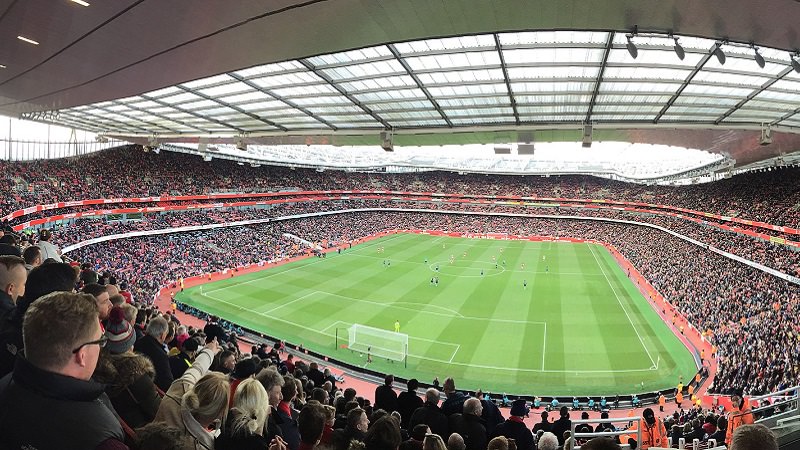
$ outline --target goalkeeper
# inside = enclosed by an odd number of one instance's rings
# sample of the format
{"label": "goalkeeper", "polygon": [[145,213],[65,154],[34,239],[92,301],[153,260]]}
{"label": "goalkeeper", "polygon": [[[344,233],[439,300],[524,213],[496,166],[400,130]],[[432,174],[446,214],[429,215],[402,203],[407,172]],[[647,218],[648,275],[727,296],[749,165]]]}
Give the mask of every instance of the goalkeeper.
{"label": "goalkeeper", "polygon": [[394,331],[397,333],[401,332],[400,331],[400,324],[399,320],[396,320],[394,324]]}

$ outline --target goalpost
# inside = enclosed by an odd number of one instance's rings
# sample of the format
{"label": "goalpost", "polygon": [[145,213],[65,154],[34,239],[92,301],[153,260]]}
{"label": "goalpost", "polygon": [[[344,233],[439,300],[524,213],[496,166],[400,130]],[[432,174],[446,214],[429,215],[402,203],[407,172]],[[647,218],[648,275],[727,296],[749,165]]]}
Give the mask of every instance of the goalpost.
{"label": "goalpost", "polygon": [[362,353],[366,353],[370,357],[384,358],[396,361],[404,361],[407,365],[408,345],[408,335],[403,333],[395,332],[371,327],[359,324],[355,324],[347,329],[348,333],[348,346],[350,350],[358,351]]}

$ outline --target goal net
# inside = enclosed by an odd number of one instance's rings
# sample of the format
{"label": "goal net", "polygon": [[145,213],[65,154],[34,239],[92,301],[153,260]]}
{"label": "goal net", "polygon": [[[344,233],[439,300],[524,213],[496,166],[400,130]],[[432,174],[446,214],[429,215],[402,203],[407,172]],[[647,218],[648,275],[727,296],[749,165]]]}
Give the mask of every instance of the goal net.
{"label": "goal net", "polygon": [[391,359],[389,360],[403,361],[406,357],[408,346],[408,335],[406,334],[371,327],[359,324],[355,324],[348,328],[349,349],[369,354],[373,357]]}

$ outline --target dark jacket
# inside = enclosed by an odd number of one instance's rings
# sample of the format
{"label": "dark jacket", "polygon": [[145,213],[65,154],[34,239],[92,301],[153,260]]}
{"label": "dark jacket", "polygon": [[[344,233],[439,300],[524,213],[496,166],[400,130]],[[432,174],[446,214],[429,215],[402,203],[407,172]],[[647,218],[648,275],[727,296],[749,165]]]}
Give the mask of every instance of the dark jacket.
{"label": "dark jacket", "polygon": [[532,429],[533,434],[536,434],[539,430],[543,430],[545,432],[550,432],[550,431],[552,427],[552,423],[548,421],[540,421],[535,424]]}
{"label": "dark jacket", "polygon": [[162,391],[166,392],[174,380],[169,362],[169,358],[161,343],[152,336],[146,335],[140,340],[137,340],[134,346],[135,351],[149,357],[155,369],[155,383]]}
{"label": "dark jacket", "polygon": [[516,448],[519,450],[534,450],[534,446],[533,435],[521,419],[517,419],[513,417],[496,426],[494,432],[490,434],[491,437],[504,436],[509,439],[514,439],[516,442]]}
{"label": "dark jacket", "polygon": [[306,375],[307,375],[308,379],[314,382],[314,387],[320,387],[324,384],[325,378],[324,373],[318,369],[309,369]]}
{"label": "dark jacket", "polygon": [[447,417],[442,412],[438,405],[431,403],[425,403],[425,404],[416,410],[415,410],[410,419],[408,429],[412,431],[415,425],[422,424],[427,424],[433,434],[438,434],[446,443],[449,436],[449,430]]}
{"label": "dark jacket", "polygon": [[494,402],[485,399],[481,399],[482,407],[483,407],[481,417],[483,420],[488,434],[493,433],[496,426],[504,422],[505,420],[500,410]]}
{"label": "dark jacket", "polygon": [[13,371],[17,354],[22,354],[23,345],[22,330],[22,321],[24,313],[17,307],[0,315],[0,379]]}
{"label": "dark jacket", "polygon": [[[712,434],[708,436],[707,440],[714,439],[716,440],[716,446],[728,445],[725,441],[726,435],[726,429],[717,429],[717,431]],[[677,439],[672,439],[676,446],[677,444]],[[683,436],[678,436],[681,437]]]}
{"label": "dark jacket", "polygon": [[398,410],[398,406],[397,395],[390,386],[383,385],[376,387],[375,394],[374,410],[383,409],[390,413]]}
{"label": "dark jacket", "polygon": [[564,445],[564,437],[563,435],[565,431],[571,430],[571,420],[567,417],[561,417],[554,422],[550,431],[555,434],[558,439],[560,447]]}
{"label": "dark jacket", "polygon": [[0,291],[0,317],[4,316],[10,312],[16,307],[10,296],[4,291]]}
{"label": "dark jacket", "polygon": [[300,443],[300,437],[298,425],[298,422],[279,408],[273,408],[271,415],[275,417],[275,423],[280,429],[283,438],[286,443],[289,450],[298,450]]}
{"label": "dark jacket", "polygon": [[458,432],[464,439],[467,450],[485,450],[488,444],[488,440],[484,421],[478,416],[471,414],[454,414],[449,417],[450,425],[450,429],[454,432]]}
{"label": "dark jacket", "polygon": [[469,397],[464,394],[460,392],[455,392],[452,394],[447,396],[447,398],[442,404],[441,408],[443,413],[447,416],[454,414],[463,412],[463,404]]}
{"label": "dark jacket", "polygon": [[18,358],[13,373],[0,380],[0,421],[4,430],[0,435],[0,448],[18,449],[23,448],[71,450],[79,450],[101,448],[115,443],[123,448],[124,434],[101,384],[93,381],[86,381],[42,370],[34,366],[23,358]]}
{"label": "dark jacket", "polygon": [[244,432],[233,435],[232,426],[235,420],[236,410],[234,409],[229,414],[220,436],[215,439],[214,450],[268,450],[269,446],[269,442],[265,437],[255,434],[248,434]]}
{"label": "dark jacket", "polygon": [[151,422],[155,417],[161,401],[154,382],[155,371],[152,364],[148,358],[142,355],[134,353],[128,353],[117,355],[103,351],[93,376],[94,380],[106,385],[105,390],[111,401],[118,415],[132,428],[138,428]]}
{"label": "dark jacket", "polygon": [[401,427],[405,429],[409,429],[408,425],[410,422],[410,418],[416,409],[423,406],[423,400],[413,392],[401,392],[398,396],[397,401],[398,407],[398,411],[401,415]]}
{"label": "dark jacket", "polygon": [[184,352],[180,352],[179,354],[169,357],[169,362],[172,375],[174,379],[180,378],[183,374],[191,365],[191,360],[189,356]]}
{"label": "dark jacket", "polygon": [[418,441],[412,438],[402,442],[399,447],[399,450],[423,450],[423,441]]}
{"label": "dark jacket", "polygon": [[338,429],[334,430],[333,439],[333,450],[348,450],[351,441],[363,442],[365,437],[365,433],[353,429],[346,428],[342,429]]}

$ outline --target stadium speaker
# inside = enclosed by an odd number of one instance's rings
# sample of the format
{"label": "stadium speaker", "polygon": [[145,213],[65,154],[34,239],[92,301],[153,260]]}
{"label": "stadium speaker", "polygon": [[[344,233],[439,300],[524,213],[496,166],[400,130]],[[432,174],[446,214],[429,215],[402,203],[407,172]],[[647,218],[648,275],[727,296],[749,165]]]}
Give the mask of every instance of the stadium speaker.
{"label": "stadium speaker", "polygon": [[585,148],[590,148],[592,144],[592,135],[593,131],[592,129],[592,125],[585,125],[583,128],[583,132],[582,147]]}
{"label": "stadium speaker", "polygon": [[772,144],[772,133],[771,126],[767,124],[762,124],[760,142],[759,140],[760,145],[764,146]]}
{"label": "stadium speaker", "polygon": [[392,131],[383,131],[380,133],[381,145],[382,149],[388,152],[394,152],[393,143],[393,135]]}
{"label": "stadium speaker", "polygon": [[510,155],[511,153],[511,147],[509,146],[495,146],[494,149],[494,153],[497,155]]}
{"label": "stadium speaker", "polygon": [[534,144],[519,144],[517,148],[517,151],[519,155],[524,155],[533,156],[534,154]]}

